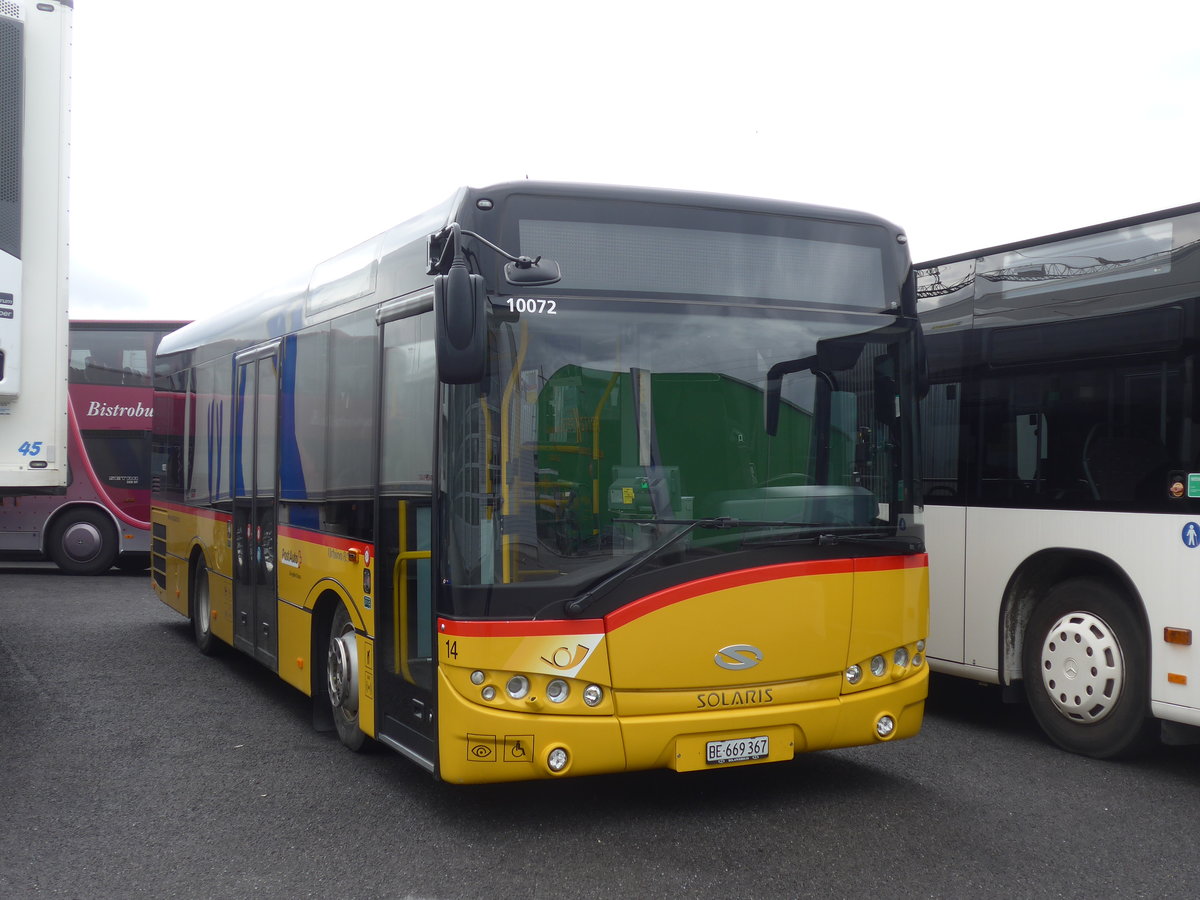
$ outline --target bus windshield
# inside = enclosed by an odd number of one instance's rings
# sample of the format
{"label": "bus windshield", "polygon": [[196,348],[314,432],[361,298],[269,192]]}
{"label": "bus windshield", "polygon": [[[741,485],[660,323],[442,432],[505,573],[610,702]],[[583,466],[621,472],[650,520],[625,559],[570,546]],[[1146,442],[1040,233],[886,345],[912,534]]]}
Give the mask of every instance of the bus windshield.
{"label": "bus windshield", "polygon": [[[526,613],[534,592],[550,602],[571,597],[661,547],[659,565],[717,558],[780,542],[810,541],[829,534],[895,537],[911,480],[903,470],[901,449],[912,428],[906,398],[913,396],[898,374],[912,370],[913,329],[896,323],[880,327],[873,317],[694,306],[640,300],[634,303],[561,302],[555,314],[499,314],[492,335],[490,380],[483,387],[450,389],[443,480],[454,549],[447,580],[455,587],[516,587],[492,612],[499,615]],[[773,412],[768,383],[778,381]]]}

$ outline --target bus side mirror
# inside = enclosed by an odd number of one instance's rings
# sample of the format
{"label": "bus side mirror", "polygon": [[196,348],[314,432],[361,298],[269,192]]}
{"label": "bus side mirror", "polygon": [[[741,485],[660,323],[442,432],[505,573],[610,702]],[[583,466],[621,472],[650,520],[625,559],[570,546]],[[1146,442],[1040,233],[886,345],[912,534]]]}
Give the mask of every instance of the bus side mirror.
{"label": "bus side mirror", "polygon": [[450,267],[447,274],[436,276],[434,281],[435,335],[435,347],[439,378],[445,384],[469,384],[481,381],[486,371],[486,287],[483,277],[468,273],[465,261],[457,260]]}

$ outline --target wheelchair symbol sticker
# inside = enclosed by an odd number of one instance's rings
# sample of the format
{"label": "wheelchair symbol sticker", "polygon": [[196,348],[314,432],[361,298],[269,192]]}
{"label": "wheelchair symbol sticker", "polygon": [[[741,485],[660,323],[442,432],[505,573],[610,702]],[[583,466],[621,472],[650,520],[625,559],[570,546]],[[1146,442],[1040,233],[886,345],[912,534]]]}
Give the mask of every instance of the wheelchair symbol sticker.
{"label": "wheelchair symbol sticker", "polygon": [[504,735],[504,761],[509,762],[531,762],[534,749],[534,736],[530,734],[524,735]]}
{"label": "wheelchair symbol sticker", "polygon": [[1183,528],[1181,534],[1181,538],[1186,547],[1190,549],[1196,549],[1200,544],[1200,525],[1195,522],[1187,522]]}

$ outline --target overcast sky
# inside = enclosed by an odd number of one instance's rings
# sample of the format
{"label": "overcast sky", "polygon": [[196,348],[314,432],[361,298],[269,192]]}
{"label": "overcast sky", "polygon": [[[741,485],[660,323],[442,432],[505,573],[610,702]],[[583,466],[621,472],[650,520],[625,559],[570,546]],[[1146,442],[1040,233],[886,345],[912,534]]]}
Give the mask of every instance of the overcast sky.
{"label": "overcast sky", "polygon": [[72,316],[191,318],[238,303],[443,200],[458,187],[525,178],[625,184],[736,193],[859,209],[885,216],[906,229],[917,261],[1200,200],[1200,4],[1194,0],[911,2],[633,2],[377,0],[244,0],[222,5],[149,0],[77,0],[74,20],[71,214]]}

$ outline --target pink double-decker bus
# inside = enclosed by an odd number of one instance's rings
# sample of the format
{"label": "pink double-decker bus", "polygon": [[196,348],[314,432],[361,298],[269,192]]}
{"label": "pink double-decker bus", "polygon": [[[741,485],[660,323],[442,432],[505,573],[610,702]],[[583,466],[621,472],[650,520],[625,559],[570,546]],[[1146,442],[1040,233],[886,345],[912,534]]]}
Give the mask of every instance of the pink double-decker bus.
{"label": "pink double-decker bus", "polygon": [[154,401],[153,392],[154,354],[161,337],[186,323],[167,321],[71,321],[70,328],[68,391],[68,484],[64,493],[0,497],[0,552],[43,555],[69,574],[100,574],[116,566],[125,569],[146,568],[149,558],[150,464]]}

